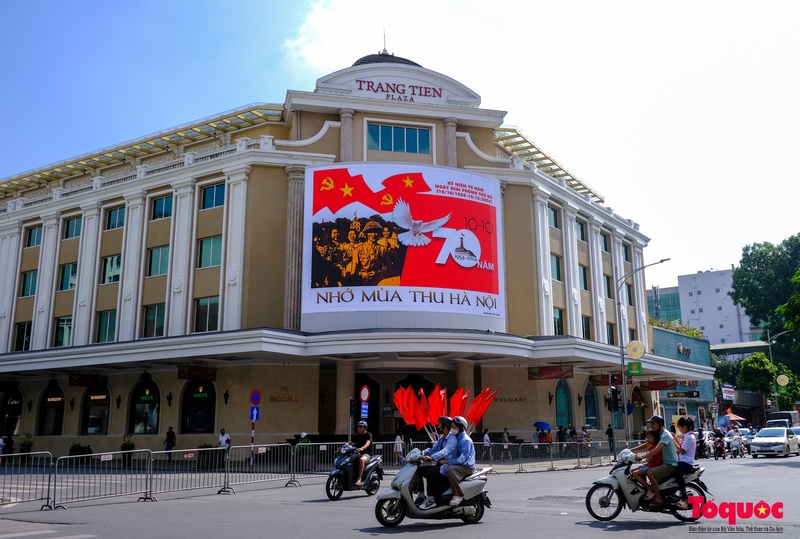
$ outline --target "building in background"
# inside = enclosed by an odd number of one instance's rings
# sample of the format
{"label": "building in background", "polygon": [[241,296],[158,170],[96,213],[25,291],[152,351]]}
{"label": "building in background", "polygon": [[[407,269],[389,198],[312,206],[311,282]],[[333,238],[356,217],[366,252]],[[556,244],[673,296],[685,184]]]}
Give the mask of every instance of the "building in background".
{"label": "building in background", "polygon": [[320,78],[312,91],[288,90],[283,104],[253,104],[0,180],[0,428],[3,434],[34,433],[38,448],[62,455],[73,442],[90,440],[96,451],[115,450],[124,434],[134,433],[137,448],[160,448],[167,426],[174,425],[184,448],[212,440],[221,426],[239,443],[250,438],[250,393],[257,388],[262,396],[257,442],[278,442],[304,431],[321,435],[345,435],[351,422],[348,400],[369,388],[366,416],[373,434],[390,437],[403,426],[391,398],[400,385],[429,393],[437,383],[448,390],[502,388],[483,420],[491,427],[506,426],[519,438],[528,435],[535,420],[561,425],[611,422],[603,404],[609,373],[620,373],[620,347],[635,338],[644,344],[639,382],[664,379],[711,380],[710,367],[654,353],[645,304],[644,248],[649,240],[634,222],[611,211],[601,196],[540,150],[521,130],[502,124],[506,112],[481,108],[479,95],[460,82],[384,51],[358,59],[352,66]]}
{"label": "building in background", "polygon": [[653,286],[647,291],[648,313],[651,317],[669,322],[677,321],[681,322],[680,296],[678,287],[663,287]]}

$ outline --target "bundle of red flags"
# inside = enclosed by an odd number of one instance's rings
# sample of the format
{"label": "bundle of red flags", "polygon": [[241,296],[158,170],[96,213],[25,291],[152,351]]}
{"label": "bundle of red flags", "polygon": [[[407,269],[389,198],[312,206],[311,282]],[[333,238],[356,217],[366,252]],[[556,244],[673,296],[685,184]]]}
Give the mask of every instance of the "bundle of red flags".
{"label": "bundle of red flags", "polygon": [[433,442],[437,437],[435,426],[439,417],[448,415],[451,417],[464,416],[469,425],[467,435],[470,435],[483,416],[496,395],[497,391],[492,392],[490,387],[485,389],[468,404],[470,393],[462,387],[455,392],[449,400],[449,415],[448,410],[447,390],[441,388],[438,383],[431,393],[426,397],[422,388],[417,394],[411,386],[405,388],[401,387],[394,393],[394,403],[406,423],[415,426],[419,430],[424,429]]}

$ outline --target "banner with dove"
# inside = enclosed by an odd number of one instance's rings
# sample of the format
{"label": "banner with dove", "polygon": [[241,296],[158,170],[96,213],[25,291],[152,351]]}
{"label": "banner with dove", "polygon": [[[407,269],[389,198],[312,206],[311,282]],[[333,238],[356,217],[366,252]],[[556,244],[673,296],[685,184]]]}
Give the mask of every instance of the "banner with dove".
{"label": "banner with dove", "polygon": [[334,165],[306,169],[303,276],[303,312],[370,311],[414,311],[459,313],[504,318],[502,236],[500,217],[500,186],[497,180],[455,169],[415,164],[364,163]]}

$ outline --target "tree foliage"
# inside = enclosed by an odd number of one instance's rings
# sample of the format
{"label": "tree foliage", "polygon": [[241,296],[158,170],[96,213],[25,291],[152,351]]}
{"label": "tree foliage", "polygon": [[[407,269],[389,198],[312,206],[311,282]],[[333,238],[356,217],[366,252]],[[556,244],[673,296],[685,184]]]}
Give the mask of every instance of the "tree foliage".
{"label": "tree foliage", "polygon": [[715,378],[722,383],[727,383],[733,385],[737,385],[737,380],[740,364],[740,360],[727,359],[727,356],[717,356],[712,353],[711,360],[711,366],[715,368]]}
{"label": "tree foliage", "polygon": [[780,410],[793,410],[797,401],[800,400],[800,378],[785,365],[783,364],[777,364],[777,371],[778,375],[782,374],[788,377],[789,383],[786,387],[787,393],[779,395]]}
{"label": "tree foliage", "polygon": [[[781,305],[777,308],[777,312],[783,319],[785,328],[792,331],[794,337],[795,343],[800,343],[800,268],[794,275],[791,280],[792,292],[787,302]],[[798,346],[795,346],[795,350],[798,350]]]}
{"label": "tree foliage", "polygon": [[704,337],[701,331],[688,327],[682,324],[678,321],[667,321],[659,319],[653,317],[649,317],[649,322],[651,326],[657,327],[696,338],[703,339]]}
{"label": "tree foliage", "polygon": [[777,367],[771,363],[768,357],[762,352],[757,352],[744,359],[739,363],[739,370],[736,381],[737,387],[748,389],[755,391],[761,390],[764,394],[769,395],[773,394],[774,381],[778,371]]}

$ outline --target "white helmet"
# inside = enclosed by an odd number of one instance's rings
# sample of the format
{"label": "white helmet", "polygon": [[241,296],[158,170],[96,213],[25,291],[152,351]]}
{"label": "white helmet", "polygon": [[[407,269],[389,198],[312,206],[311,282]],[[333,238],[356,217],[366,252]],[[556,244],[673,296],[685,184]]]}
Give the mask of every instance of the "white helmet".
{"label": "white helmet", "polygon": [[453,419],[453,423],[457,424],[459,428],[462,432],[466,432],[468,428],[468,423],[466,419],[461,416],[457,416]]}

